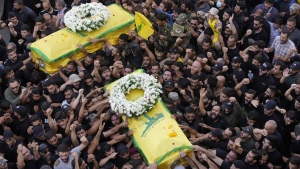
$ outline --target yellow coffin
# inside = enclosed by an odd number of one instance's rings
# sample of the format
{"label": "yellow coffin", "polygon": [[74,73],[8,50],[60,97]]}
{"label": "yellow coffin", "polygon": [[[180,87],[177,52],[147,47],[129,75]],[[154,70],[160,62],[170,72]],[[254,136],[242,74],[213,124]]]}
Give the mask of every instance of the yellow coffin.
{"label": "yellow coffin", "polygon": [[111,44],[114,45],[118,43],[118,38],[120,34],[124,33],[128,34],[129,30],[135,30],[135,21],[134,16],[126,11],[121,7],[115,4],[112,5],[108,6],[109,11],[110,9],[111,16],[106,23],[106,25],[97,30],[90,32],[72,32],[69,28],[65,28],[54,33],[33,43],[30,47],[31,51],[33,55],[33,60],[39,64],[41,70],[49,74],[53,74],[57,72],[59,64],[64,67],[71,59],[67,56],[74,55],[77,59],[81,59],[85,56],[79,49],[77,45],[82,44],[89,53],[93,53],[103,47],[103,43],[99,42],[94,44],[87,41],[90,38],[104,38],[108,39]]}
{"label": "yellow coffin", "polygon": [[[134,130],[133,138],[133,142],[136,148],[137,147],[149,165],[155,162],[158,163],[158,169],[164,169],[172,168],[178,164],[186,165],[186,162],[179,159],[179,151],[186,151],[191,156],[191,144],[178,125],[178,123],[172,118],[170,113],[168,109],[160,98],[159,98],[157,102],[153,108],[149,112],[142,115],[138,117],[132,117],[128,119],[129,129]],[[131,101],[141,97],[143,97],[143,90],[139,89],[134,89],[127,95],[127,99]],[[115,82],[114,82],[106,86],[106,90],[110,90],[113,86]],[[143,71],[139,70],[134,73],[142,73]]]}

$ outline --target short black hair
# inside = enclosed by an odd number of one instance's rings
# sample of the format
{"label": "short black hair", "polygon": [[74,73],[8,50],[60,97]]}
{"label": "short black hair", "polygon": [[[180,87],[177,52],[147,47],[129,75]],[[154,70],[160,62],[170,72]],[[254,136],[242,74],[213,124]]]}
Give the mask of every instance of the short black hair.
{"label": "short black hair", "polygon": [[25,24],[24,23],[21,27],[21,31],[25,31],[30,32],[30,28],[29,25]]}
{"label": "short black hair", "polygon": [[62,111],[57,111],[55,114],[54,120],[55,119],[57,123],[58,120],[62,120],[67,118],[66,114]]}
{"label": "short black hair", "polygon": [[185,109],[185,113],[195,113],[194,107],[193,109],[191,106],[187,106]]}
{"label": "short black hair", "polygon": [[154,17],[158,20],[163,21],[167,21],[168,17],[165,13],[159,12],[161,13],[159,13]]}
{"label": "short black hair", "polygon": [[14,12],[9,12],[7,16],[8,16],[8,19],[10,19],[17,16],[16,15]]}
{"label": "short black hair", "polygon": [[35,22],[38,22],[45,23],[45,18],[42,16],[40,15],[35,18]]}
{"label": "short black hair", "polygon": [[32,92],[34,94],[44,95],[43,94],[43,92],[41,88],[37,87],[33,89]]}
{"label": "short black hair", "polygon": [[5,111],[9,109],[10,109],[11,105],[11,103],[7,100],[2,100],[1,105],[0,103],[0,108]]}
{"label": "short black hair", "polygon": [[68,147],[66,144],[62,143],[63,144],[59,144],[57,147],[57,152],[69,152]]}
{"label": "short black hair", "polygon": [[188,87],[190,82],[189,81],[187,78],[180,78],[178,82],[178,85],[179,87],[184,89]]}
{"label": "short black hair", "polygon": [[257,121],[259,119],[259,115],[257,111],[253,110],[251,112],[250,110],[247,117],[250,121],[251,120]]}
{"label": "short black hair", "polygon": [[36,121],[41,120],[39,115],[37,114],[33,114],[30,118],[30,122],[32,123]]}

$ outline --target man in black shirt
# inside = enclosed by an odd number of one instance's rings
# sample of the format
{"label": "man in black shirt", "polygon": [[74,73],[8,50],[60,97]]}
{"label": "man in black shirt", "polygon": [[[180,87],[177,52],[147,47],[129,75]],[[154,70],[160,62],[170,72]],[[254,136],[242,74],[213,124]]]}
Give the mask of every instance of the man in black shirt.
{"label": "man in black shirt", "polygon": [[131,158],[130,157],[128,148],[123,144],[120,144],[117,148],[117,150],[116,148],[118,154],[117,157],[115,165],[116,163],[116,167],[121,168],[122,168],[123,165],[127,162],[129,162]]}
{"label": "man in black shirt", "polygon": [[16,138],[17,138],[25,142],[26,144],[28,135],[27,130],[30,125],[31,124],[29,119],[27,115],[27,108],[23,106],[18,106],[13,108],[14,114],[15,115],[17,119],[13,121],[13,126],[12,130],[14,133]]}
{"label": "man in black shirt", "polygon": [[63,93],[59,91],[58,87],[55,81],[51,79],[49,79],[48,82],[47,91],[48,89],[50,100],[51,98],[51,105],[55,110],[59,110],[62,102],[64,101],[64,95]]}
{"label": "man in black shirt", "polygon": [[270,72],[271,72],[272,67],[271,63],[267,62],[266,62],[262,64],[259,69],[259,76],[254,79],[253,85],[255,85],[256,86],[252,86],[256,93],[262,93],[266,90],[269,85],[274,85],[275,83],[275,82]]}
{"label": "man in black shirt", "polygon": [[14,71],[16,75],[16,77],[22,77],[23,75],[23,69],[24,71],[26,67],[24,66],[32,60],[32,56],[31,53],[28,53],[21,55],[18,56],[16,53],[15,49],[9,49],[5,52],[7,52],[8,59],[4,62],[4,66],[10,66]]}
{"label": "man in black shirt", "polygon": [[268,155],[269,155],[268,161],[276,168],[282,167],[283,163],[281,154],[280,154],[276,148],[278,145],[278,138],[276,136],[272,135],[267,135],[264,140],[262,148],[268,151]]}
{"label": "man in black shirt", "polygon": [[2,156],[9,161],[13,163],[16,163],[17,161],[17,148],[19,144],[21,144],[23,143],[19,140],[14,138],[14,133],[10,130],[6,130],[3,134],[3,138],[4,142],[0,143],[0,156]]}

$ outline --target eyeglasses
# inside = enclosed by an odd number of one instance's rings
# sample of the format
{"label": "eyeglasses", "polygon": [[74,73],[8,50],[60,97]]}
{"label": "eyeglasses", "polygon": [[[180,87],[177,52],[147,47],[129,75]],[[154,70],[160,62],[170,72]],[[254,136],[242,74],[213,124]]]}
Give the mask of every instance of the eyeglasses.
{"label": "eyeglasses", "polygon": [[48,152],[51,153],[49,149],[46,150],[42,153],[47,154]]}

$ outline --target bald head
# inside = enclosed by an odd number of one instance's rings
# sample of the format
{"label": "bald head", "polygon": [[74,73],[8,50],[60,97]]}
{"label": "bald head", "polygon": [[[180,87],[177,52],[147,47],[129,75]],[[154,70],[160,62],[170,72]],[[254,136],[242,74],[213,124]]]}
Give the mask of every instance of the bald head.
{"label": "bald head", "polygon": [[268,134],[272,134],[275,133],[277,127],[277,123],[273,120],[270,120],[265,123],[265,127],[264,127]]}
{"label": "bald head", "polygon": [[224,86],[225,82],[225,80],[226,80],[224,76],[220,75],[218,77],[217,75],[218,83],[217,81],[217,86],[215,87],[219,87]]}

